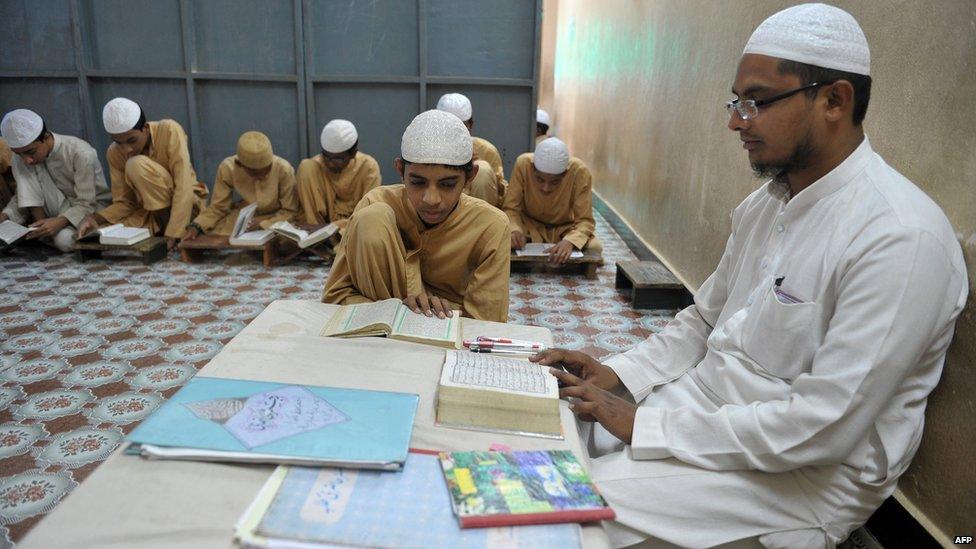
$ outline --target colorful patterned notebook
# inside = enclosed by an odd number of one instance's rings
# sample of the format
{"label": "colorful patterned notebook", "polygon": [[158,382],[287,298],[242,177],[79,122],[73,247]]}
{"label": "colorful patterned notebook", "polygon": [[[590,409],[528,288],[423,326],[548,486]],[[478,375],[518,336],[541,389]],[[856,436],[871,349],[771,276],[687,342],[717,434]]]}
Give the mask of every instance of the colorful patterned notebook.
{"label": "colorful patterned notebook", "polygon": [[405,461],[419,397],[411,394],[282,384],[228,379],[195,377],[126,437],[132,443],[126,451],[154,458],[336,466],[399,470]]}
{"label": "colorful patterned notebook", "polygon": [[404,471],[396,473],[325,468],[278,467],[236,525],[235,534],[238,543],[246,547],[284,547],[339,546],[399,548],[406,547],[495,548],[580,547],[580,530],[577,524],[506,527],[469,530],[462,530],[454,519],[437,455],[410,452]]}
{"label": "colorful patterned notebook", "polygon": [[612,520],[615,516],[592,482],[587,472],[570,451],[525,451],[505,452],[474,451],[464,452],[440,453],[440,459],[455,513],[462,528],[479,528],[495,526]]}

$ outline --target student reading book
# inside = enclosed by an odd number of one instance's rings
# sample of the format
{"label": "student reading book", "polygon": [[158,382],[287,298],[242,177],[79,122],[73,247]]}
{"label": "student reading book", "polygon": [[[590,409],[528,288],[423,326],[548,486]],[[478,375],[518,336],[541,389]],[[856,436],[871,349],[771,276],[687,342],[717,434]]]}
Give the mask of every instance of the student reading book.
{"label": "student reading book", "polygon": [[304,249],[315,245],[330,238],[338,232],[339,227],[336,223],[331,223],[312,232],[307,231],[298,228],[286,221],[276,222],[271,228],[274,232],[297,243],[300,248]]}
{"label": "student reading book", "polygon": [[338,311],[332,316],[320,334],[324,336],[344,337],[385,336],[392,338],[456,349],[461,347],[461,335],[459,311],[453,311],[453,315],[443,319],[427,316],[413,312],[397,298],[375,302],[340,306]]}
{"label": "student reading book", "polygon": [[439,425],[476,430],[495,431],[550,438],[563,438],[560,418],[557,380],[546,369],[525,360],[463,351],[448,351],[442,371],[437,393],[436,420]]}
{"label": "student reading book", "polygon": [[580,529],[576,524],[506,527],[462,530],[454,518],[449,494],[444,487],[440,461],[437,455],[411,451],[403,471],[395,474],[330,468],[278,467],[274,472],[235,526],[235,539],[244,547],[316,547],[369,547],[373,548],[434,547],[534,548],[539,547],[571,548],[580,546]]}
{"label": "student reading book", "polygon": [[419,397],[412,394],[283,384],[196,376],[129,434],[127,453],[143,455],[148,458],[309,465],[400,470],[405,460]]}
{"label": "student reading book", "polygon": [[272,230],[261,230],[247,231],[256,212],[258,204],[254,203],[241,209],[236,220],[232,233],[229,238],[229,243],[234,246],[249,247],[258,247],[262,246],[273,238],[274,234]]}
{"label": "student reading book", "polygon": [[440,453],[441,464],[450,493],[452,505],[461,528],[480,528],[493,526],[585,522],[615,519],[615,514],[598,491],[584,468],[570,451],[565,450],[503,452],[479,451]]}
{"label": "student reading book", "polygon": [[137,227],[128,227],[118,223],[95,229],[77,240],[86,240],[93,239],[97,236],[100,244],[107,245],[131,245],[147,239],[151,236],[149,229]]}

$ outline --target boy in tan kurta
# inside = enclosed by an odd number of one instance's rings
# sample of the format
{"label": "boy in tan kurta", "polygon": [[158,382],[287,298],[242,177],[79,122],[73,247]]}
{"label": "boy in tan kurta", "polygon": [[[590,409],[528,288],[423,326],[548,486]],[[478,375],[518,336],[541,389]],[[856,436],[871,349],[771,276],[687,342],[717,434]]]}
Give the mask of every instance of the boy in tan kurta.
{"label": "boy in tan kurta", "polygon": [[136,103],[124,98],[116,98],[107,103],[103,111],[103,121],[114,142],[108,149],[106,154],[110,169],[112,203],[85,221],[78,233],[82,235],[101,224],[120,223],[127,226],[148,228],[153,234],[161,234],[167,238],[171,250],[184,235],[186,228],[195,215],[205,207],[208,194],[206,187],[198,181],[190,159],[186,134],[178,122],[168,119],[146,122],[144,112]]}
{"label": "boy in tan kurta", "polygon": [[298,190],[304,224],[310,229],[334,222],[343,230],[358,203],[366,193],[380,185],[381,179],[379,167],[375,159],[369,155],[358,151],[358,134],[352,122],[337,119],[329,122],[323,129],[320,140],[323,152],[300,163],[297,173]]}
{"label": "boy in tan kurta", "polygon": [[550,260],[557,263],[565,262],[574,249],[600,254],[603,246],[594,235],[595,224],[592,212],[592,177],[586,165],[578,158],[570,157],[566,145],[557,138],[550,138],[540,143],[535,153],[524,153],[516,160],[511,181],[505,197],[504,210],[508,216],[511,227],[511,248],[522,249],[527,241],[555,244],[550,250]]}
{"label": "boy in tan kurta", "polygon": [[[483,200],[499,208],[502,208],[502,201],[507,185],[504,174],[502,159],[496,147],[487,140],[479,137],[472,136],[472,144],[475,161],[484,163],[479,169],[475,178],[467,184],[464,192],[469,195]],[[438,100],[437,109],[454,114],[461,120],[471,133],[474,127],[472,106],[470,100],[462,94],[456,93],[449,93],[444,95]]]}
{"label": "boy in tan kurta", "polygon": [[502,322],[507,321],[509,297],[509,231],[504,214],[481,200],[462,194],[464,183],[475,176],[469,133],[457,117],[434,109],[417,116],[404,133],[397,165],[405,184],[380,187],[367,194],[360,203],[350,221],[325,288],[323,302],[348,304],[399,298],[416,312],[441,315],[459,308],[464,316]]}
{"label": "boy in tan kurta", "polygon": [[15,196],[16,188],[11,166],[12,156],[12,152],[5,140],[0,139],[0,210],[6,207],[10,200]]}
{"label": "boy in tan kurta", "polygon": [[[273,149],[269,139],[262,132],[248,131],[241,136],[237,145],[237,154],[224,159],[219,166],[210,205],[190,224],[185,239],[192,239],[202,233],[221,235],[231,235],[241,209],[252,204],[257,204],[256,212],[247,231],[269,228],[278,221],[292,221],[297,217],[299,208],[294,171],[287,161],[273,154]],[[236,204],[232,203],[234,191],[244,200]]]}

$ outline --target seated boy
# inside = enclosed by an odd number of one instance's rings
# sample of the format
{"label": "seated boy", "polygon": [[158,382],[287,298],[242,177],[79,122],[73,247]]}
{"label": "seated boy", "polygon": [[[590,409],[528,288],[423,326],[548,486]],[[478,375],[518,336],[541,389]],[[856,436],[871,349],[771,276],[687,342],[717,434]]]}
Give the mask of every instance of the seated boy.
{"label": "seated boy", "polygon": [[570,157],[567,146],[557,138],[548,138],[541,142],[534,153],[524,153],[517,158],[504,203],[504,210],[511,224],[511,249],[523,249],[527,241],[554,244],[548,251],[551,263],[564,263],[574,250],[586,250],[595,254],[602,253],[602,245],[594,235],[595,224],[592,212],[591,175],[585,164],[577,157]]}
{"label": "seated boy", "polygon": [[[293,221],[297,216],[299,207],[293,168],[285,159],[275,156],[269,139],[262,132],[248,131],[239,138],[236,155],[225,158],[219,166],[210,205],[191,223],[186,232],[185,239],[193,239],[202,234],[231,235],[241,209],[252,204],[257,204],[256,212],[246,231],[267,229],[277,221]],[[231,203],[235,192],[244,200],[236,204]]]}
{"label": "seated boy", "polygon": [[472,144],[469,132],[455,115],[433,109],[417,115],[402,135],[401,156],[394,161],[404,183],[374,189],[361,200],[350,220],[325,287],[323,302],[340,304],[361,303],[393,298],[401,299],[415,312],[443,317],[455,308],[471,318],[507,322],[509,298],[509,226],[503,213],[483,201],[463,194],[464,185],[475,177],[478,169],[472,162]]}

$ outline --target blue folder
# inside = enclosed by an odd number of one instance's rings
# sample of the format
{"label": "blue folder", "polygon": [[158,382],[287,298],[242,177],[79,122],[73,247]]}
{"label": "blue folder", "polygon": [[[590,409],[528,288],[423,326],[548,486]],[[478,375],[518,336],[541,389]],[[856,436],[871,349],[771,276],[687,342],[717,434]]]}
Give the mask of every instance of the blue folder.
{"label": "blue folder", "polygon": [[332,466],[400,470],[406,459],[419,397],[412,394],[285,384],[216,378],[195,377],[126,437],[132,443],[126,451],[152,458]]}

